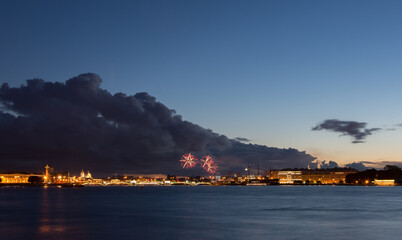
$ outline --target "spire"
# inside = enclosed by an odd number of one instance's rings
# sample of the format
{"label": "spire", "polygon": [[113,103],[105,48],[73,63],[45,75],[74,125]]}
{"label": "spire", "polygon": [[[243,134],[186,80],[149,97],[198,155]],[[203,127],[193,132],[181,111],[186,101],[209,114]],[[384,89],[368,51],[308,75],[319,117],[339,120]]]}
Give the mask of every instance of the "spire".
{"label": "spire", "polygon": [[49,172],[50,166],[47,164],[45,167],[45,177],[44,178],[46,183],[48,181],[49,177]]}

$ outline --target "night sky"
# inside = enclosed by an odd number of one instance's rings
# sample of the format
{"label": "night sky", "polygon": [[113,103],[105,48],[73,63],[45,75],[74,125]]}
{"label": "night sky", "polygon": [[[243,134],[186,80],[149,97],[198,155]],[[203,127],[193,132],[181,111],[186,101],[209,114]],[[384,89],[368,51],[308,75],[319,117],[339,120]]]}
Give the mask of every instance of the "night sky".
{"label": "night sky", "polygon": [[316,158],[321,162],[343,165],[362,162],[367,166],[380,167],[385,164],[398,164],[402,155],[401,112],[402,41],[401,1],[184,1],[0,1],[0,99],[2,106],[0,117],[0,170],[40,168],[46,162],[63,169],[77,171],[84,167],[105,174],[119,172],[182,173],[177,159],[186,151],[215,154],[223,172],[230,170],[239,171],[250,162],[262,161],[265,167],[305,167]]}

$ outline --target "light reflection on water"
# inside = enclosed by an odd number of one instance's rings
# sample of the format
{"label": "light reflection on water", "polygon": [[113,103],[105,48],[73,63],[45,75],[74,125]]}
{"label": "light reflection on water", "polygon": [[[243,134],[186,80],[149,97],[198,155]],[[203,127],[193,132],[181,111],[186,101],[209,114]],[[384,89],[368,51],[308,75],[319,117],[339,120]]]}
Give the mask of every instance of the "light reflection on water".
{"label": "light reflection on water", "polygon": [[178,186],[176,187],[146,187],[142,189],[134,187],[87,187],[78,189],[68,188],[0,188],[0,239],[115,239],[119,238],[142,239],[299,239],[398,239],[402,234],[402,187],[296,186],[240,187],[194,187]]}
{"label": "light reflection on water", "polygon": [[[63,235],[66,230],[68,226],[62,215],[53,215],[50,211],[53,207],[49,201],[52,201],[52,199],[49,199],[49,188],[44,188],[42,193],[39,222],[39,227],[37,228],[38,232],[36,234],[39,238],[46,239],[50,237],[54,237],[59,235]],[[55,198],[58,199],[52,203],[55,204],[56,209],[65,210],[64,202],[60,193],[62,192],[55,192]]]}

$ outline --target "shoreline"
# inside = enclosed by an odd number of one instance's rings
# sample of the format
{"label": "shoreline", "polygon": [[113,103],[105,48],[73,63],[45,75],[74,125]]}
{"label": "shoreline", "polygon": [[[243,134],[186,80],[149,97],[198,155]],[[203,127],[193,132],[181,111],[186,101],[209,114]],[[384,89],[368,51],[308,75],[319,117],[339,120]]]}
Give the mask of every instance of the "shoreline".
{"label": "shoreline", "polygon": [[123,184],[106,184],[108,185],[94,184],[79,185],[71,184],[27,184],[21,183],[23,184],[0,184],[0,188],[26,188],[24,187],[33,188],[49,188],[47,187],[56,188],[71,188],[94,187],[136,187],[140,188],[149,187],[178,187],[176,186],[183,187],[198,187],[196,186],[204,187],[208,186],[209,187],[218,187],[222,186],[237,187],[272,187],[301,186],[299,187],[308,186],[354,186],[377,187],[393,187],[402,186],[401,184],[390,185],[358,184],[269,184],[265,185],[261,184],[260,185],[234,184],[197,184],[193,185],[189,184],[173,184],[169,185],[157,184],[139,184],[135,185]]}

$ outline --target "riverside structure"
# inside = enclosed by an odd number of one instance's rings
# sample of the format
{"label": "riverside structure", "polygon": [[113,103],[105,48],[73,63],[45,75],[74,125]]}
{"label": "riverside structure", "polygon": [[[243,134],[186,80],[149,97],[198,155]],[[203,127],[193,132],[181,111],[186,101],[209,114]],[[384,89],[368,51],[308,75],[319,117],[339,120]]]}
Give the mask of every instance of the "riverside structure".
{"label": "riverside structure", "polygon": [[269,179],[273,180],[274,179],[278,179],[280,184],[341,184],[345,183],[346,177],[349,174],[353,174],[359,171],[349,168],[335,168],[333,169],[292,169],[274,170],[270,170]]}
{"label": "riverside structure", "polygon": [[[354,169],[348,168],[318,169],[287,169],[266,171],[263,175],[253,175],[249,174],[245,175],[238,174],[223,176],[218,175],[205,177],[192,177],[157,174],[146,174],[122,175],[95,179],[90,172],[82,170],[79,176],[72,176],[67,172],[54,172],[50,166],[46,165],[43,173],[14,172],[0,173],[0,186],[12,185],[35,186],[41,185],[48,186],[82,186],[86,185],[91,186],[104,186],[115,185],[138,186],[157,186],[188,185],[192,186],[201,185],[227,185],[234,186],[238,185],[249,186],[280,185],[314,185],[327,184],[336,185],[340,184],[365,185],[373,185],[386,186],[401,185],[402,179],[395,177],[390,177],[390,175],[379,176],[377,175],[371,178],[364,177],[366,173],[368,171],[360,172]],[[357,174],[363,174],[364,176],[356,180],[350,181]]]}

